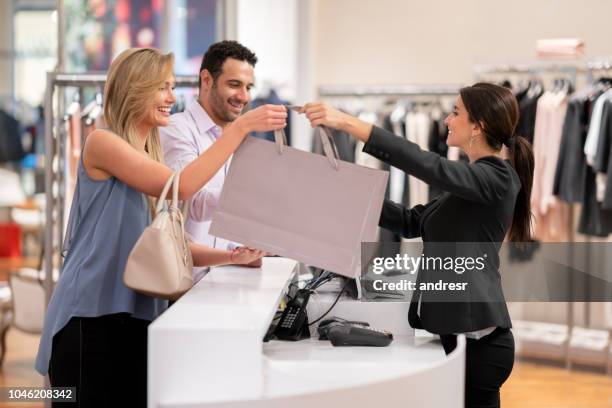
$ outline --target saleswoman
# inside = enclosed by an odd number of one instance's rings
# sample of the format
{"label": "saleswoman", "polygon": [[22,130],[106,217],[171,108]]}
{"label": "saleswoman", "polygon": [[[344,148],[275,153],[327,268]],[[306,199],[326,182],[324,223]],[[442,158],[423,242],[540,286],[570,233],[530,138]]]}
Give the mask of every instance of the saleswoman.
{"label": "saleswoman", "polygon": [[[449,354],[456,347],[456,335],[464,332],[467,338],[465,407],[498,407],[500,403],[499,389],[512,372],[514,357],[514,339],[510,330],[511,322],[502,292],[498,256],[500,245],[507,233],[510,241],[527,242],[530,238],[530,200],[534,161],[530,144],[523,138],[514,135],[519,114],[516,98],[508,89],[492,84],[479,83],[461,89],[453,110],[445,120],[449,130],[447,144],[461,148],[469,158],[469,162],[451,161],[434,153],[421,150],[417,144],[337,110],[323,103],[309,103],[302,108],[313,126],[323,125],[346,132],[365,143],[363,151],[445,192],[439,198],[409,210],[386,199],[379,225],[407,238],[422,237],[425,247],[430,243],[476,243],[485,248],[493,248],[495,261],[492,267],[470,272],[474,274],[466,291],[463,299],[478,299],[473,302],[428,302],[424,293],[415,292],[409,309],[409,322],[412,327],[421,328],[440,335],[445,352]],[[430,272],[421,270],[416,281],[428,281]],[[501,153],[503,144],[508,147],[510,161],[502,160]]]}

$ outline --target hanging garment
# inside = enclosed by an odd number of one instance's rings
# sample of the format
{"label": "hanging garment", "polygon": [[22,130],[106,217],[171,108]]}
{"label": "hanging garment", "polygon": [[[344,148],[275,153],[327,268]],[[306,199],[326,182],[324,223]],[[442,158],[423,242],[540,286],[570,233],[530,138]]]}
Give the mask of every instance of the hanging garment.
{"label": "hanging garment", "polygon": [[553,194],[559,197],[559,199],[569,203],[576,203],[581,202],[584,192],[584,179],[583,168],[586,164],[583,148],[587,135],[587,131],[590,117],[589,112],[592,101],[587,93],[572,97],[569,101],[562,132],[559,155],[553,189]]}
{"label": "hanging garment", "polygon": [[[422,112],[409,112],[406,116],[406,138],[410,141],[419,145],[422,150],[428,150],[429,140],[429,133],[430,121],[428,115]],[[426,183],[412,176],[409,176],[410,200],[409,207],[413,207],[419,204],[424,204],[428,202],[429,194],[429,190]]]}
{"label": "hanging garment", "polygon": [[582,208],[579,220],[578,231],[583,234],[601,237],[607,237],[612,231],[612,210],[607,210],[602,207],[602,203],[598,202],[596,198],[596,175],[591,166],[586,165],[583,169],[584,187],[584,194],[582,202]]}
{"label": "hanging garment", "polygon": [[596,180],[597,192],[597,201],[602,203],[602,208],[612,210],[612,189],[609,182],[612,171],[612,160],[609,159],[612,152],[612,100],[609,99],[604,102],[601,119],[599,140],[597,153],[595,159]]}
{"label": "hanging garment", "polygon": [[0,111],[0,135],[3,135],[0,138],[0,163],[19,161],[25,156],[25,152],[23,148],[21,137],[20,124],[13,116],[1,110]]}
{"label": "hanging garment", "polygon": [[539,98],[542,96],[542,92],[538,92],[533,94],[527,91],[525,95],[519,102],[519,107],[520,113],[516,131],[516,134],[525,137],[532,144],[534,139],[535,124]]}
{"label": "hanging garment", "polygon": [[[603,208],[601,203],[597,201],[596,174],[592,167],[587,164],[585,157],[581,175],[583,180],[583,193],[581,199],[581,210],[578,227],[578,232],[589,235],[601,237],[605,237],[612,232],[612,210],[608,210]],[[599,91],[590,95],[585,111],[585,116],[589,119],[586,132],[590,131],[592,124],[590,121],[595,108],[595,104],[603,92]]]}
{"label": "hanging garment", "polygon": [[545,92],[538,101],[534,133],[533,149],[535,162],[531,203],[535,222],[534,237],[546,242],[567,241],[569,237],[569,208],[567,204],[557,200],[553,193],[553,188],[559,153],[562,129],[568,104],[568,96],[564,93]]}
{"label": "hanging garment", "polygon": [[602,120],[603,107],[606,100],[612,98],[612,88],[602,94],[596,101],[594,105],[590,121],[590,125],[584,147],[584,152],[587,162],[590,166],[595,168],[595,161],[598,150],[600,131]]}

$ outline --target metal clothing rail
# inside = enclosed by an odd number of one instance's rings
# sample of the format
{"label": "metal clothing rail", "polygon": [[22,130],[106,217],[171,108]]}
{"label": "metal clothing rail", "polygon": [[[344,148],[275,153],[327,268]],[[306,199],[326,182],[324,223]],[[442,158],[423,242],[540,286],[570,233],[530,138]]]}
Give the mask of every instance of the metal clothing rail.
{"label": "metal clothing rail", "polygon": [[[63,218],[65,202],[64,157],[66,145],[65,140],[59,136],[58,128],[61,112],[54,112],[54,102],[57,89],[77,88],[82,92],[82,88],[102,88],[106,81],[106,73],[83,73],[77,74],[49,72],[47,76],[47,82],[44,101],[45,137],[45,188],[46,204],[45,215],[44,258],[43,267],[45,274],[44,286],[45,296],[45,306],[49,302],[53,289],[53,271],[55,263],[61,267],[60,249],[63,239]],[[198,76],[176,76],[176,87],[191,87],[196,88],[198,84]]]}
{"label": "metal clothing rail", "polygon": [[582,62],[536,62],[532,63],[512,64],[499,64],[489,65],[491,64],[477,65],[473,68],[476,73],[486,74],[489,73],[526,73],[549,72],[561,72],[565,71],[588,72],[588,67]]}
{"label": "metal clothing rail", "polygon": [[448,96],[457,95],[462,86],[451,84],[438,84],[434,85],[350,85],[328,86],[321,86],[318,91],[319,97],[342,97],[381,96]]}
{"label": "metal clothing rail", "polygon": [[539,62],[523,64],[510,64],[488,65],[476,65],[474,68],[475,77],[478,81],[484,76],[488,74],[529,74],[533,75],[545,73],[560,73],[569,74],[574,85],[579,74],[586,74],[590,77],[591,73],[584,62],[571,62]]}
{"label": "metal clothing rail", "polygon": [[594,77],[594,73],[598,71],[603,71],[612,70],[612,60],[601,60],[583,61],[585,60],[571,61],[539,62],[516,64],[493,64],[475,65],[474,70],[476,79],[480,79],[483,76],[489,74],[528,74],[551,73],[566,73],[572,75],[572,80],[575,84],[578,74],[585,74],[588,83],[592,82]]}

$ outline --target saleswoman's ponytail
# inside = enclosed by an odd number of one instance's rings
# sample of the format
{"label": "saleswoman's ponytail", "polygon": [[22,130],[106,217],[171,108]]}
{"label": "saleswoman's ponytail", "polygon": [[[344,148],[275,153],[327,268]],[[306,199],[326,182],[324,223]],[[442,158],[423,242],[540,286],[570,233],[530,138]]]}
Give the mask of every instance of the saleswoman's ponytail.
{"label": "saleswoman's ponytail", "polygon": [[527,242],[531,241],[531,223],[532,219],[531,206],[531,193],[533,181],[534,163],[534,158],[531,145],[524,137],[514,136],[513,142],[509,148],[509,158],[511,163],[518,175],[521,183],[521,189],[518,194],[516,201],[512,223],[509,233],[509,239],[513,242]]}
{"label": "saleswoman's ponytail", "polygon": [[514,135],[517,127],[519,116],[519,109],[517,100],[510,90],[504,87],[489,83],[478,83],[471,86],[465,87],[460,90],[461,99],[468,112],[470,121],[481,125],[487,142],[492,149],[499,152],[504,144],[508,148],[510,161],[518,175],[521,183],[521,189],[517,196],[513,218],[509,233],[509,239],[514,242],[529,242],[531,238],[531,205],[530,205],[534,166],[534,157],[530,143],[525,138]]}

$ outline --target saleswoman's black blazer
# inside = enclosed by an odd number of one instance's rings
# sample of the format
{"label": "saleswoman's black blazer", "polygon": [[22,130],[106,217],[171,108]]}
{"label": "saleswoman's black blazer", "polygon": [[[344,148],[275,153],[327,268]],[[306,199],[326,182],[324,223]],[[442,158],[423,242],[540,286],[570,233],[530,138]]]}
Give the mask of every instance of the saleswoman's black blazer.
{"label": "saleswoman's black blazer", "polygon": [[[433,333],[446,334],[474,331],[490,327],[511,328],[511,322],[502,290],[499,269],[499,249],[511,224],[517,196],[521,186],[517,173],[508,162],[494,156],[484,157],[472,163],[448,160],[435,153],[421,150],[418,145],[375,126],[368,141],[364,146],[363,151],[445,192],[440,197],[424,205],[418,205],[410,209],[386,200],[383,207],[379,225],[407,238],[423,237],[425,257],[472,257],[485,256],[485,269],[459,274],[445,270],[419,270],[417,284],[442,280],[446,282],[467,282],[466,291],[427,291],[415,292],[410,306],[409,323],[416,328],[423,328]],[[421,301],[420,311],[417,315],[417,300],[420,295]]]}

